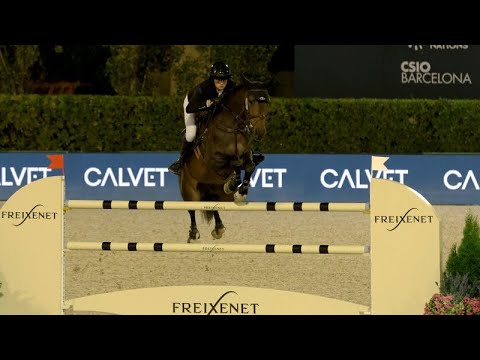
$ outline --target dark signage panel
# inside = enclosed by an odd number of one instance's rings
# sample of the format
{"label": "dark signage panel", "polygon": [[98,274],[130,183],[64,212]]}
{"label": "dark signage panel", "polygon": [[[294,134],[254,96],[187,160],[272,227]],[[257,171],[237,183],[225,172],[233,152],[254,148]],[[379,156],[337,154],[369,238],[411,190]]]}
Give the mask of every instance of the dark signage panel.
{"label": "dark signage panel", "polygon": [[463,98],[467,99],[480,98],[480,46],[476,45],[301,45],[295,47],[295,97],[351,98]]}

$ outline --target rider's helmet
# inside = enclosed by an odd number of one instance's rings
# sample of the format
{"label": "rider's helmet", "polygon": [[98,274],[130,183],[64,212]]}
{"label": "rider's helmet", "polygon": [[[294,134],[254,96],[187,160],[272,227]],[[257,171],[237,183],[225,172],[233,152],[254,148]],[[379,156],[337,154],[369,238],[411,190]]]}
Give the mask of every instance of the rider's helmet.
{"label": "rider's helmet", "polygon": [[218,61],[211,65],[210,72],[210,77],[213,79],[230,79],[232,75],[231,75],[229,67],[226,63],[219,61]]}

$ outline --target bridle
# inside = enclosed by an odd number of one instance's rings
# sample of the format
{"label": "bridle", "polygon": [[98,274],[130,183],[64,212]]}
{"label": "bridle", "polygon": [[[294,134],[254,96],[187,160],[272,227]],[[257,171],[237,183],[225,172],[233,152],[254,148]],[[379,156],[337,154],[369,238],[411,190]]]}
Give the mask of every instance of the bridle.
{"label": "bridle", "polygon": [[257,102],[261,102],[270,103],[270,98],[267,90],[261,89],[252,89],[247,91],[247,95],[245,99],[244,105],[239,113],[235,113],[223,104],[220,104],[223,109],[227,112],[233,115],[239,126],[235,128],[230,128],[222,124],[218,124],[215,126],[219,129],[229,133],[241,134],[247,137],[248,140],[250,140],[250,135],[257,122],[261,120],[265,120],[266,116],[265,114],[260,115],[252,117],[250,114],[249,107],[248,95],[254,93],[260,94],[254,98]]}
{"label": "bridle", "polygon": [[249,109],[249,103],[248,96],[256,93],[255,100],[258,102],[263,102],[270,103],[270,98],[267,90],[261,89],[252,89],[248,90],[245,98],[244,105],[239,113],[234,112],[222,103],[220,105],[224,110],[233,116],[237,123],[237,127],[233,128],[228,127],[222,124],[216,124],[217,128],[228,133],[234,134],[235,144],[235,153],[238,158],[238,142],[237,135],[240,134],[246,138],[248,143],[250,143],[254,134],[253,130],[258,121],[266,119],[266,115],[255,116],[251,117]]}

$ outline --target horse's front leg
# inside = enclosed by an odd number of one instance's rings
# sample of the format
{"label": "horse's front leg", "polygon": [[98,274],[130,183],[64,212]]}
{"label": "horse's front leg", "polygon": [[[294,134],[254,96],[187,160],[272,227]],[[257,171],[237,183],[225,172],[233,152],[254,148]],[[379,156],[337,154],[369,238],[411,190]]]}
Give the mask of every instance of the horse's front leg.
{"label": "horse's front leg", "polygon": [[188,212],[190,216],[191,224],[190,226],[189,237],[187,241],[187,243],[189,243],[193,240],[197,240],[200,239],[200,234],[197,227],[196,222],[195,214],[195,210],[188,210]]}
{"label": "horse's front leg", "polygon": [[238,196],[236,193],[235,196],[234,196],[236,200],[234,201],[245,201],[246,196],[247,196],[250,184],[251,178],[252,175],[255,170],[255,164],[250,157],[248,160],[246,164],[245,165],[245,172],[242,183],[238,189]]}
{"label": "horse's front leg", "polygon": [[240,184],[241,184],[241,166],[238,166],[234,168],[234,172],[232,176],[229,179],[227,183],[225,183],[224,187],[224,191],[226,194],[230,194],[235,192]]}

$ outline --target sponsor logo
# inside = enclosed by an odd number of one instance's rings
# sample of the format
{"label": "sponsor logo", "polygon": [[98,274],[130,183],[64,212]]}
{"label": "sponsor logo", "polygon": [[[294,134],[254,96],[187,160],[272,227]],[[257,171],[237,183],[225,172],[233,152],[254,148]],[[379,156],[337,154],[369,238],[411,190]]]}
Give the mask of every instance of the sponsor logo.
{"label": "sponsor logo", "polygon": [[283,188],[283,174],[287,173],[287,168],[258,168],[254,173],[251,178],[250,185],[253,189],[258,184],[263,188]]}
{"label": "sponsor logo", "polygon": [[117,168],[108,167],[105,171],[95,167],[90,167],[84,173],[84,181],[88,186],[95,187],[99,186],[102,187],[108,185],[116,187],[136,187],[141,186],[148,187],[165,186],[165,175],[168,171],[168,168],[155,168],[147,167],[136,170],[129,167],[125,168],[121,167]]}
{"label": "sponsor logo", "polygon": [[423,46],[425,45],[408,45],[408,47],[414,49],[416,51],[423,50]]}
{"label": "sponsor logo", "polygon": [[375,223],[387,224],[392,226],[386,230],[389,231],[393,231],[397,229],[402,224],[425,224],[432,223],[433,215],[424,215],[418,214],[419,209],[415,208],[410,208],[402,215],[376,215],[374,219]]}
{"label": "sponsor logo", "polygon": [[204,205],[203,208],[203,210],[216,211],[221,210],[225,210],[226,207],[224,205],[218,204],[216,204],[212,206],[208,205]]}
{"label": "sponsor logo", "polygon": [[202,247],[203,252],[204,251],[208,251],[213,252],[217,251],[219,252],[224,251],[224,248],[215,244],[213,245],[206,245]]}
{"label": "sponsor logo", "polygon": [[[323,187],[327,189],[350,187],[352,189],[368,189],[370,182],[371,184],[372,173],[370,169],[357,169],[353,170],[345,169],[340,172],[334,169],[325,169],[320,174],[320,182]],[[405,177],[408,173],[408,169],[391,169],[384,171],[376,171],[374,178],[379,178],[397,181],[403,184],[405,183]]]}
{"label": "sponsor logo", "polygon": [[23,225],[26,221],[50,220],[54,220],[58,218],[58,213],[49,211],[41,211],[44,206],[43,204],[35,204],[30,210],[26,211],[0,211],[0,219],[5,220],[12,220],[12,225],[16,227]]}
{"label": "sponsor logo", "polygon": [[480,190],[479,182],[473,170],[469,170],[464,174],[457,170],[452,169],[446,172],[443,177],[443,182],[445,187],[450,190],[464,190],[472,186],[477,190]]}
{"label": "sponsor logo", "polygon": [[408,45],[409,48],[415,50],[413,51],[432,50],[467,50],[469,46],[467,45]]}
{"label": "sponsor logo", "polygon": [[47,177],[49,172],[53,171],[46,167],[23,167],[18,169],[17,171],[15,167],[0,167],[0,186],[5,187],[11,187],[16,186],[18,187],[26,185],[33,181]]}
{"label": "sponsor logo", "polygon": [[425,84],[429,85],[470,84],[471,86],[472,82],[469,73],[437,72],[433,72],[431,64],[427,61],[404,61],[400,64],[401,74],[401,80],[402,84]]}
{"label": "sponsor logo", "polygon": [[237,314],[248,315],[257,314],[259,306],[259,303],[251,303],[232,301],[226,301],[227,296],[229,299],[233,298],[231,294],[238,295],[235,291],[228,291],[219,296],[219,298],[213,302],[172,302],[172,314],[204,314],[208,315],[215,314]]}
{"label": "sponsor logo", "polygon": [[[119,168],[109,167],[105,169],[100,169],[96,167],[91,167],[85,170],[83,177],[85,184],[91,187],[103,187],[107,186],[120,187],[158,187],[156,186],[165,187],[165,174],[168,173],[168,168],[158,168],[148,167],[136,169],[119,167]],[[288,172],[286,168],[257,168],[251,177],[250,186],[254,188],[256,186],[264,188],[282,188],[284,183],[283,175]]]}

